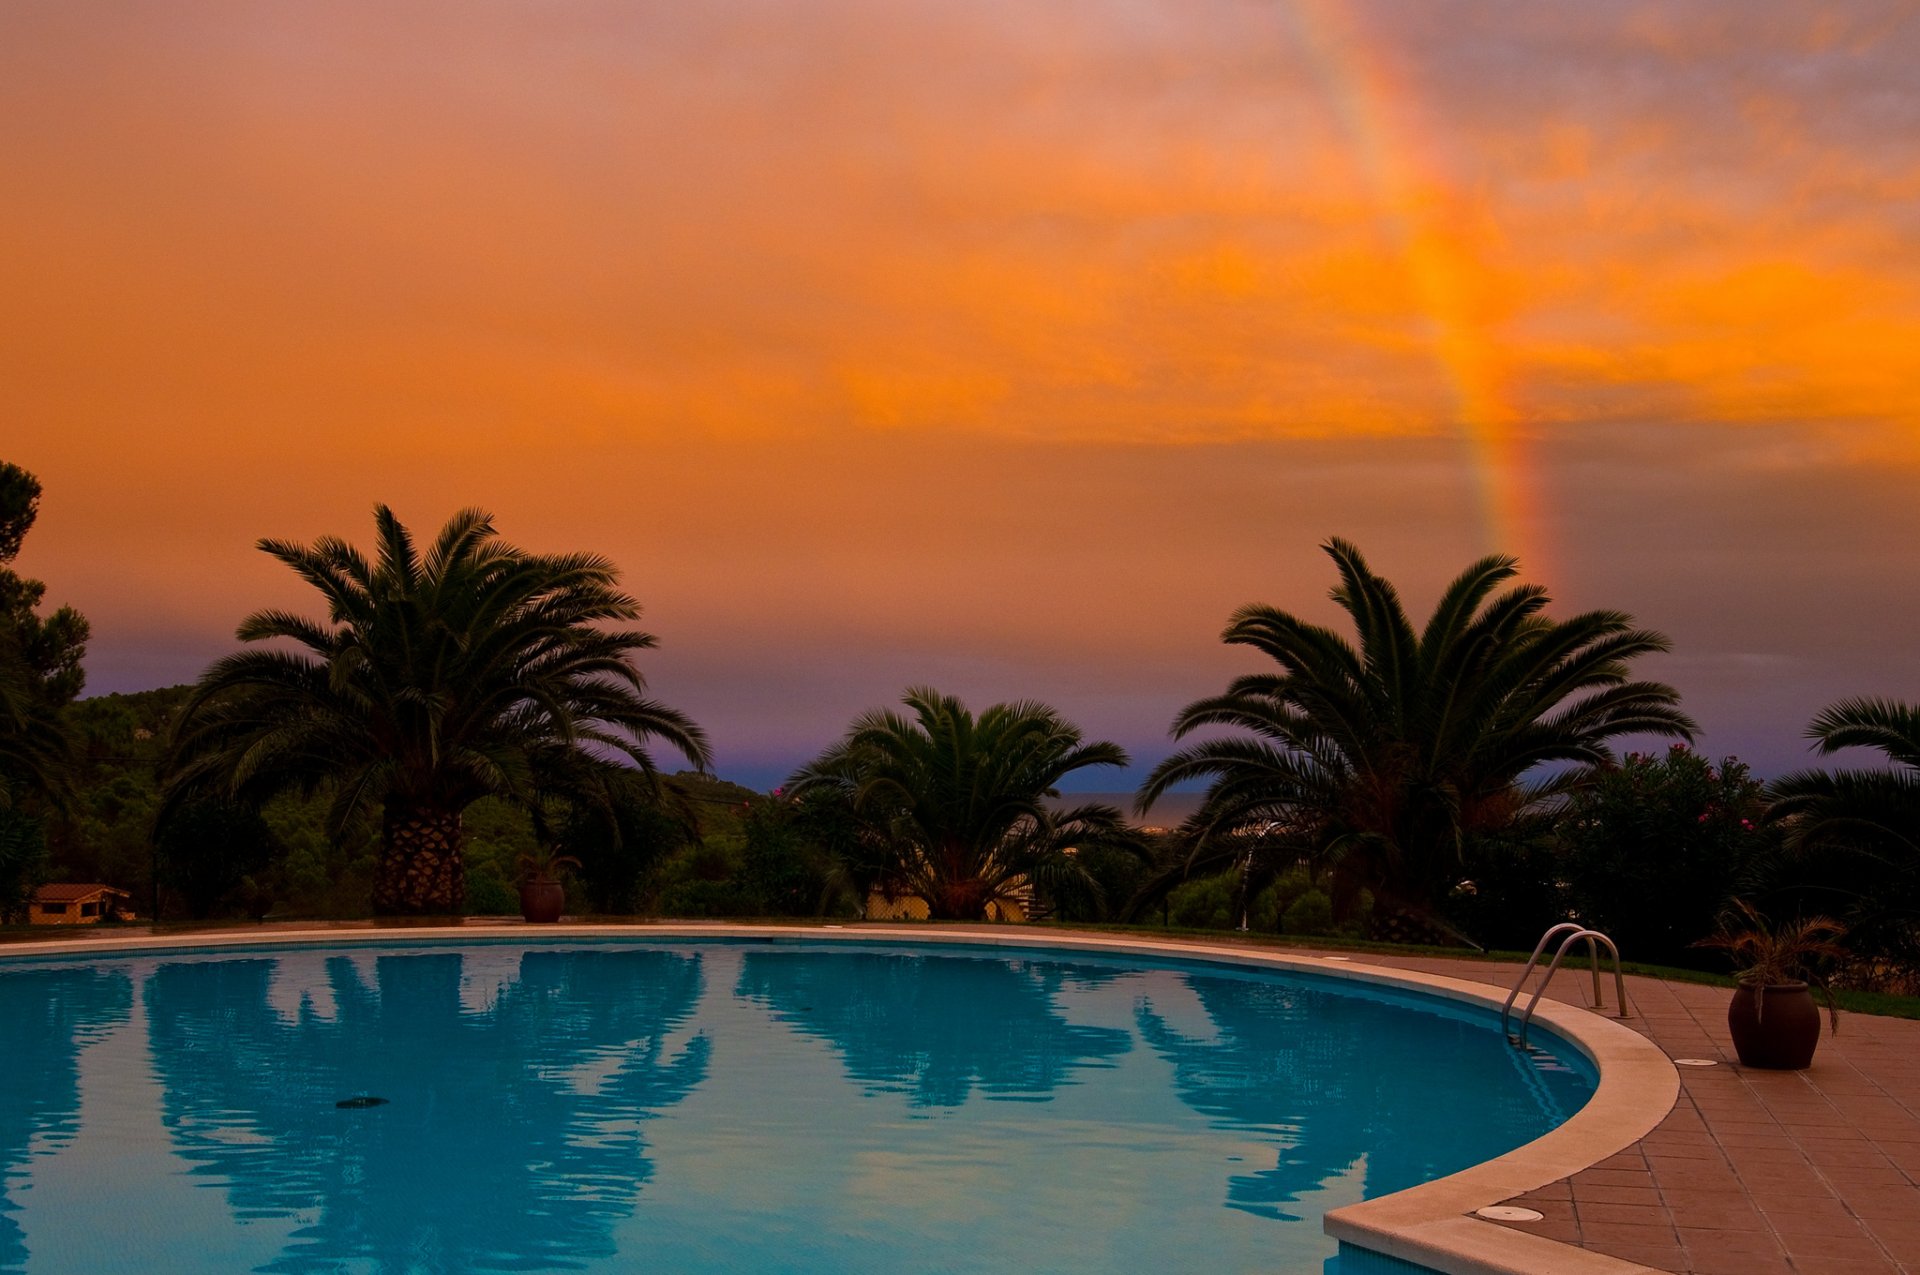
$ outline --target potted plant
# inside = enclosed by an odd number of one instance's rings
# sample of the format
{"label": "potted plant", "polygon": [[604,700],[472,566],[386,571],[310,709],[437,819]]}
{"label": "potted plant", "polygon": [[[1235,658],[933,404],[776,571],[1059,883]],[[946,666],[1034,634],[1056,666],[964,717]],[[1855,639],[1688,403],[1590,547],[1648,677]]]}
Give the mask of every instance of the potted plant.
{"label": "potted plant", "polygon": [[519,888],[523,918],[529,923],[554,923],[559,920],[565,905],[565,888],[563,874],[566,869],[581,867],[579,861],[571,856],[560,854],[554,846],[543,842],[519,856],[520,880]]}
{"label": "potted plant", "polygon": [[1729,1028],[1740,1063],[1753,1068],[1797,1070],[1809,1067],[1820,1035],[1820,1015],[1811,990],[1816,985],[1825,998],[1834,1031],[1838,1029],[1837,1007],[1830,988],[1813,967],[1818,959],[1845,955],[1845,949],[1835,942],[1846,930],[1840,923],[1824,916],[1804,918],[1772,925],[1747,901],[1734,900],[1737,913],[1723,922],[1721,934],[1700,941],[1698,945],[1726,950],[1734,961],[1737,986],[1728,1011]]}

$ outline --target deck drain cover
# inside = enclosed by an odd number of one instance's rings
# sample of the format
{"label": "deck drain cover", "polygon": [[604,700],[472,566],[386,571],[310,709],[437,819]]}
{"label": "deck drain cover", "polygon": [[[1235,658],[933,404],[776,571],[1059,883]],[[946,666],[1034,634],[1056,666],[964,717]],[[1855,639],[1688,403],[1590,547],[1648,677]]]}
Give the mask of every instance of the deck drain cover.
{"label": "deck drain cover", "polygon": [[1328,961],[1341,962],[1349,961],[1352,959],[1347,956],[1329,956],[1322,958]]}
{"label": "deck drain cover", "polygon": [[1700,1058],[1676,1058],[1672,1060],[1675,1065],[1687,1067],[1711,1067],[1719,1065],[1717,1060]]}
{"label": "deck drain cover", "polygon": [[1542,1220],[1544,1216],[1541,1212],[1525,1207],[1506,1205],[1494,1205],[1476,1209],[1476,1215],[1487,1220],[1514,1222],[1530,1222]]}

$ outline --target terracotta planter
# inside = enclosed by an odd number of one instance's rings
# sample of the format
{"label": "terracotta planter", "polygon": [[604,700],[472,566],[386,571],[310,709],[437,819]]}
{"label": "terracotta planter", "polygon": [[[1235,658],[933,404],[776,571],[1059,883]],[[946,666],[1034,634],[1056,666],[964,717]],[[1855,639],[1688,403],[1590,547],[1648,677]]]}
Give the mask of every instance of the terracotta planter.
{"label": "terracotta planter", "polygon": [[561,882],[548,880],[533,880],[522,883],[519,888],[523,916],[526,921],[532,923],[555,923],[560,919],[565,903],[565,888]]}
{"label": "terracotta planter", "polygon": [[1737,987],[1729,1007],[1728,1022],[1736,1052],[1742,1064],[1752,1068],[1796,1070],[1810,1066],[1820,1034],[1820,1011],[1806,982],[1763,987],[1746,985]]}

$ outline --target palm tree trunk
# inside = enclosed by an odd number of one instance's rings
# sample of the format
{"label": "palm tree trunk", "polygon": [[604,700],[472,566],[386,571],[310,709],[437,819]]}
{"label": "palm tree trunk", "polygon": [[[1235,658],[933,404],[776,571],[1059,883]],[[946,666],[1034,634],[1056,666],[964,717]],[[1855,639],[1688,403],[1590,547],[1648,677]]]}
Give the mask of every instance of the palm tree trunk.
{"label": "palm tree trunk", "polygon": [[928,894],[929,915],[932,920],[978,921],[985,918],[987,904],[993,894],[986,882],[974,877],[939,882]]}
{"label": "palm tree trunk", "polygon": [[377,915],[455,914],[463,910],[465,882],[462,854],[463,836],[461,814],[424,807],[389,806],[384,814],[381,850],[377,859],[373,889],[373,909]]}

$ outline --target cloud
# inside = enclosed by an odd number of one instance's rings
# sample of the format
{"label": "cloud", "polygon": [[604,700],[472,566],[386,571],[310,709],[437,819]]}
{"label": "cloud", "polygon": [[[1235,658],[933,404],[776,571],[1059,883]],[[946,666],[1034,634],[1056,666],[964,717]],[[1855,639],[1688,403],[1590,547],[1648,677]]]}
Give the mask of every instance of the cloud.
{"label": "cloud", "polygon": [[[1912,572],[1907,502],[1920,436],[1920,108],[1918,35],[1898,4],[1709,6],[1128,0],[1125,4],[822,3],[337,5],[297,10],[201,0],[106,9],[27,1],[0,10],[0,282],[7,456],[41,473],[49,494],[28,564],[97,618],[96,686],[187,676],[247,608],[300,597],[248,544],[261,534],[357,533],[376,498],[425,524],[468,502],[494,506],[514,538],[615,553],[662,632],[661,690],[714,719],[724,746],[793,750],[931,670],[978,697],[1063,692],[1142,753],[1173,709],[1227,674],[1212,637],[1232,607],[1256,599],[1325,609],[1318,539],[1347,533],[1428,590],[1494,540],[1521,550],[1581,605],[1623,605],[1676,632],[1715,700],[1697,712],[1758,738],[1757,704],[1797,719],[1836,687],[1899,687],[1910,608],[1890,582]],[[1507,523],[1488,523],[1487,456],[1519,458],[1502,477]],[[1787,659],[1776,681],[1741,672],[1746,654]],[[1530,502],[1536,541],[1511,535]]]}

